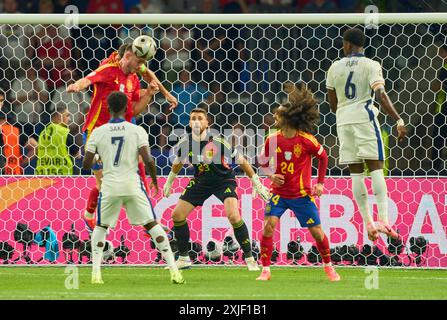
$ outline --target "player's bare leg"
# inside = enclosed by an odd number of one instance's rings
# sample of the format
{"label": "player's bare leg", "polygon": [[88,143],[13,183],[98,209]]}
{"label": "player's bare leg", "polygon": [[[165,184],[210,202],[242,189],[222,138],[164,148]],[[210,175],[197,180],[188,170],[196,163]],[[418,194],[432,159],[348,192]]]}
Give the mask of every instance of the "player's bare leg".
{"label": "player's bare leg", "polygon": [[329,240],[323,231],[320,224],[316,226],[310,227],[309,226],[309,230],[313,237],[316,241],[316,245],[321,257],[322,257],[324,270],[326,274],[330,281],[339,281],[340,277],[332,265],[331,260]]}
{"label": "player's bare leg", "polygon": [[399,234],[391,227],[389,223],[388,212],[388,192],[383,172],[383,168],[384,162],[380,160],[367,160],[366,163],[370,171],[372,182],[372,187],[377,204],[378,212],[379,219],[376,224],[378,231],[385,234],[389,237],[395,239],[399,239]]}
{"label": "player's bare leg", "polygon": [[185,269],[190,268],[192,264],[189,255],[189,247],[190,233],[188,225],[186,218],[191,213],[195,206],[188,202],[180,199],[179,200],[172,214],[172,217],[174,225],[174,231],[179,251],[179,257],[176,263],[179,270],[180,269]]}
{"label": "player's bare leg", "polygon": [[363,219],[363,221],[367,229],[368,237],[371,241],[377,240],[379,233],[370,213],[369,205],[368,200],[368,192],[364,180],[364,163],[357,163],[355,164],[349,164],[349,168],[352,182],[352,191],[356,202]]}
{"label": "player's bare leg", "polygon": [[275,216],[267,216],[264,221],[263,234],[260,245],[261,245],[261,254],[260,252],[261,262],[263,267],[260,276],[255,280],[263,281],[267,281],[271,279],[271,272],[270,270],[271,258],[273,250],[273,236],[275,228],[279,220],[279,218]]}
{"label": "player's bare leg", "polygon": [[249,271],[258,271],[259,267],[257,263],[254,259],[252,253],[250,236],[246,225],[240,215],[238,207],[238,199],[233,197],[229,197],[224,200],[224,207],[227,217],[233,228],[235,237],[239,244],[245,256],[245,260],[247,267]]}
{"label": "player's bare leg", "polygon": [[181,284],[186,283],[182,275],[178,269],[176,264],[175,259],[170,246],[166,233],[160,225],[155,221],[153,221],[143,226],[151,236],[157,248],[162,255],[164,259],[167,263],[170,271],[172,283],[177,284]]}
{"label": "player's bare leg", "polygon": [[87,205],[85,213],[83,218],[85,223],[87,227],[90,232],[93,232],[94,229],[96,224],[95,216],[95,212],[97,207],[99,194],[101,186],[102,178],[102,169],[98,169],[100,170],[93,170],[96,181],[96,184],[94,188],[90,191],[89,197],[87,201]]}

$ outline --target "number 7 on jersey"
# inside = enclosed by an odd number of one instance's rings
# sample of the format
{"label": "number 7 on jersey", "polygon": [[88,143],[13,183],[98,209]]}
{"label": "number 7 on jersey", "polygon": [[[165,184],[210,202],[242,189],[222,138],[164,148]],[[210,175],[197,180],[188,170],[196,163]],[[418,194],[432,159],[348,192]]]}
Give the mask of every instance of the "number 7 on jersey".
{"label": "number 7 on jersey", "polygon": [[[117,145],[117,150],[114,161],[113,165],[116,167],[119,166],[121,158],[122,149],[124,142],[124,137],[122,136],[118,136],[116,137],[111,137],[111,141],[112,145]],[[118,144],[116,143],[117,141],[118,143]]]}

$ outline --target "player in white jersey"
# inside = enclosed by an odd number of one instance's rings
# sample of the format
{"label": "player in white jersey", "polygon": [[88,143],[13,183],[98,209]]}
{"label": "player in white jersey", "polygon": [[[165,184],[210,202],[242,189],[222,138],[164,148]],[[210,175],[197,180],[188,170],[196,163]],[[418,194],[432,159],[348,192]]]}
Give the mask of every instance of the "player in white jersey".
{"label": "player in white jersey", "polygon": [[153,209],[138,172],[138,157],[141,156],[146,167],[149,171],[152,181],[151,186],[158,195],[158,188],[155,163],[149,152],[148,135],[144,129],[124,120],[127,103],[127,96],[123,93],[116,91],[107,96],[108,109],[112,118],[110,122],[94,130],[87,144],[83,165],[84,169],[90,169],[94,162],[95,154],[98,154],[103,164],[103,172],[102,185],[98,203],[97,216],[97,223],[92,235],[92,258],[93,262],[92,283],[103,283],[101,275],[101,263],[106,234],[109,227],[114,228],[117,222],[122,205],[125,208],[130,224],[143,226],[151,236],[168,265],[173,283],[184,283],[183,277],[176,266],[174,257],[166,234],[162,227],[157,223]]}
{"label": "player in white jersey", "polygon": [[[369,239],[373,241],[378,238],[378,232],[382,232],[395,239],[400,236],[389,226],[388,215],[388,203],[387,188],[383,174],[384,156],[384,150],[378,117],[379,109],[373,105],[375,97],[383,108],[396,122],[399,142],[406,136],[406,127],[385,91],[381,65],[377,62],[365,57],[363,51],[365,36],[361,30],[354,28],[343,32],[343,46],[345,57],[340,60],[334,62],[328,70],[326,84],[328,92],[328,100],[332,111],[336,113],[337,134],[340,142],[340,156],[339,163],[343,165],[348,164],[352,180],[352,191],[367,228]],[[378,209],[379,219],[375,224],[372,218],[369,209],[367,188],[364,182],[364,162],[371,172],[372,186]]]}

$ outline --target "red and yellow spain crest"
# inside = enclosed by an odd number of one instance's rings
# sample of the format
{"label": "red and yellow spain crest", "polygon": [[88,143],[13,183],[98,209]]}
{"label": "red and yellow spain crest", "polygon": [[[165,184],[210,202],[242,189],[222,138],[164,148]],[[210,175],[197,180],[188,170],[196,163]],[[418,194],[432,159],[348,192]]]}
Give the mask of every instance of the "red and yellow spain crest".
{"label": "red and yellow spain crest", "polygon": [[302,152],[302,146],[299,144],[295,145],[294,146],[294,155],[298,158],[299,158]]}
{"label": "red and yellow spain crest", "polygon": [[133,85],[132,80],[128,79],[126,85],[127,92],[132,92],[133,88]]}

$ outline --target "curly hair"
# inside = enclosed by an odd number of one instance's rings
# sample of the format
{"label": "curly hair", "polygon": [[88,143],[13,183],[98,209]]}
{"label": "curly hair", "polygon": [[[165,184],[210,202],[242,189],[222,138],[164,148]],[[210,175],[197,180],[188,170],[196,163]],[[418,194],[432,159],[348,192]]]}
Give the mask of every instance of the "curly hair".
{"label": "curly hair", "polygon": [[283,118],[287,126],[299,130],[310,133],[316,128],[320,118],[319,112],[317,106],[317,102],[313,96],[312,92],[302,83],[298,85],[288,82],[284,84],[284,90],[288,95],[288,101],[280,106],[284,107],[277,111],[279,116]]}

